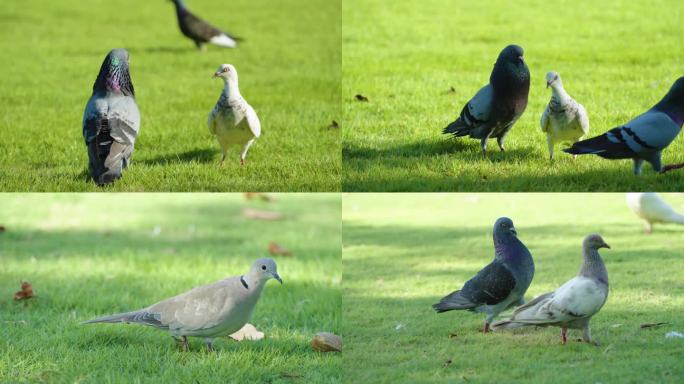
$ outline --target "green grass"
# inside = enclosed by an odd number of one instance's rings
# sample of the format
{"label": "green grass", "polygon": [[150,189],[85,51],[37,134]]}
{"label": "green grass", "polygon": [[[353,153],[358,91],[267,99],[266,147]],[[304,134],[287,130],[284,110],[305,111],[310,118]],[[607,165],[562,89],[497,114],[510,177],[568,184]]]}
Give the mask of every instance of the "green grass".
{"label": "green grass", "polygon": [[[590,118],[592,137],[624,123],[646,110],[662,98],[674,81],[684,74],[684,50],[675,48],[682,43],[684,7],[679,0],[641,1],[565,1],[551,3],[539,0],[442,1],[438,0],[415,1],[345,0],[343,4],[343,41],[342,84],[344,119],[343,146],[343,191],[578,191],[681,190],[684,185],[684,172],[657,175],[648,167],[641,178],[633,176],[631,160],[611,161],[594,156],[582,156],[575,161],[556,148],[557,158],[553,165],[549,162],[545,136],[539,128],[539,119],[550,97],[543,78],[547,71],[554,70],[561,74],[567,91],[587,108]],[[466,138],[455,141],[441,134],[442,129],[456,118],[464,104],[488,81],[493,64],[502,48],[511,42],[523,46],[532,77],[528,108],[507,137],[507,153],[500,153],[492,140],[488,159],[483,159],[478,141]],[[663,154],[664,163],[684,162],[684,141],[680,136]],[[356,93],[368,96],[369,102],[355,101]]]}
{"label": "green grass", "polygon": [[[130,168],[121,180],[105,191],[336,191],[340,189],[341,151],[339,130],[328,128],[332,120],[340,120],[341,8],[339,1],[317,0],[236,0],[229,3],[219,0],[186,0],[190,9],[213,24],[247,40],[235,50],[208,46],[208,52],[201,53],[179,32],[173,6],[169,0],[141,1],[137,0],[93,1],[10,0],[4,2],[0,14],[0,68],[0,154],[0,191],[101,191],[87,177],[87,152],[82,136],[82,115],[103,59],[110,49],[120,47],[128,49],[131,56],[131,74],[141,115],[141,128]],[[210,77],[221,63],[233,63],[239,72],[241,93],[260,115],[263,135],[250,150],[246,167],[239,167],[239,148],[232,148],[224,168],[217,167],[220,156],[219,145],[209,132],[206,123],[207,117],[217,100],[224,84]]]}
{"label": "green grass", "polygon": [[[651,236],[644,234],[642,223],[627,209],[623,194],[407,194],[396,195],[354,194],[343,199],[344,329],[345,337],[344,382],[403,383],[512,383],[516,382],[557,383],[679,383],[684,374],[681,358],[684,348],[683,339],[666,339],[665,334],[670,331],[684,332],[684,283],[684,226],[658,225]],[[601,343],[600,347],[574,342],[560,346],[559,328],[527,329],[514,333],[480,334],[484,315],[465,312],[435,313],[430,306],[446,294],[458,288],[493,258],[491,228],[496,218],[505,215],[513,219],[520,238],[531,251],[536,265],[536,275],[526,295],[528,299],[556,288],[576,274],[581,264],[581,243],[585,235],[598,231],[613,248],[601,252],[607,267],[611,288],[607,303],[591,322],[593,337]],[[684,195],[666,195],[665,199],[684,211]],[[666,326],[640,330],[640,323],[669,322]],[[581,335],[578,331],[570,331],[572,339]]]}
{"label": "green grass", "polygon": [[[192,194],[82,194],[36,195],[6,194],[0,203],[0,223],[7,228],[0,236],[0,382],[131,383],[143,382],[222,383],[335,383],[341,381],[342,355],[315,353],[308,344],[314,333],[322,331],[341,333],[341,274],[340,199],[338,195],[315,194],[279,195],[274,203],[245,202],[242,195]],[[218,353],[208,354],[201,339],[191,339],[191,352],[181,352],[167,333],[143,326],[117,324],[81,325],[82,321],[100,315],[137,309],[192,288],[245,272],[256,258],[267,257],[266,247],[271,240],[287,247],[295,254],[291,257],[275,256],[284,285],[269,281],[250,321],[267,336],[263,341],[237,343],[221,337],[215,344]],[[242,217],[242,207],[275,210],[284,213],[284,220],[275,222],[249,221]],[[37,296],[24,304],[13,302],[12,297],[22,279],[32,282]],[[152,230],[158,226],[161,231],[156,237]]]}

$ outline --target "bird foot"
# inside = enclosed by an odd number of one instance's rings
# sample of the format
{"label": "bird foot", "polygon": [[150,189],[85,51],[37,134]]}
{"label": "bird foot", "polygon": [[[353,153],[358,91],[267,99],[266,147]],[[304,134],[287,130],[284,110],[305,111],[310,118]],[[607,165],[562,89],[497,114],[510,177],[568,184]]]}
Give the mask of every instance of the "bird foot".
{"label": "bird foot", "polygon": [[240,165],[243,166],[245,165],[245,159],[242,159],[241,157],[240,161]]}
{"label": "bird foot", "polygon": [[478,331],[482,332],[481,333],[485,334],[490,332],[490,325],[489,323],[485,323],[484,327]]}
{"label": "bird foot", "polygon": [[177,344],[181,349],[182,351],[187,352],[189,351],[188,341],[186,336],[181,336],[183,337],[179,338],[174,337],[174,339],[177,343]]}

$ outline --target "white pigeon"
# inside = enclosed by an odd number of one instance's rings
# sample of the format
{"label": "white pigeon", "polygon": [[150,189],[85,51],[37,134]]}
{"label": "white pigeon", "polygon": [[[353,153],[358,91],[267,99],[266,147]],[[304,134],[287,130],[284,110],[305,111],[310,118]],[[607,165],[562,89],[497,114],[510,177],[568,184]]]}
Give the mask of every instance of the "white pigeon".
{"label": "white pigeon", "polygon": [[261,134],[261,127],[259,119],[255,111],[241,95],[238,86],[238,75],[236,69],[231,64],[222,64],[215,73],[213,77],[223,78],[224,88],[217,103],[210,114],[208,120],[209,131],[215,136],[222,149],[221,165],[223,165],[228,148],[234,145],[242,146],[242,151],[240,155],[240,164],[244,165],[248,150]]}
{"label": "white pigeon", "polygon": [[276,263],[271,259],[258,259],[252,265],[248,273],[241,276],[235,276],[207,285],[196,288],[137,311],[122,313],[90,320],[84,323],[137,323],[168,331],[173,337],[179,337],[184,349],[188,350],[187,337],[204,337],[208,350],[213,351],[212,341],[215,337],[232,335],[235,339],[241,337],[238,331],[242,330],[251,334],[250,328],[243,328],[248,322],[267,281],[274,278],[282,284],[282,280],[278,274]]}
{"label": "white pigeon", "polygon": [[645,229],[646,233],[652,233],[653,223],[673,223],[684,224],[684,215],[675,212],[672,207],[659,197],[656,193],[649,192],[647,193],[627,193],[626,198],[627,204],[634,213],[645,221]]}
{"label": "white pigeon", "polygon": [[561,327],[561,336],[563,345],[567,342],[567,329],[583,329],[583,341],[591,343],[592,341],[589,325],[590,318],[597,313],[606,302],[608,294],[608,277],[606,268],[598,252],[599,248],[611,248],[598,234],[590,234],[583,240],[583,263],[577,276],[564,284],[555,291],[541,295],[528,303],[516,308],[510,318],[492,324],[492,330],[511,329],[526,326],[556,326]]}
{"label": "white pigeon", "polygon": [[[542,115],[540,123],[542,132],[546,133],[550,159],[553,159],[554,153],[554,146],[559,143],[569,142],[574,143],[582,139],[589,131],[589,119],[584,107],[567,94],[563,87],[562,81],[559,74],[555,72],[547,72],[546,79],[547,88],[551,87],[552,93],[550,101]],[[575,154],[572,158],[576,158]]]}

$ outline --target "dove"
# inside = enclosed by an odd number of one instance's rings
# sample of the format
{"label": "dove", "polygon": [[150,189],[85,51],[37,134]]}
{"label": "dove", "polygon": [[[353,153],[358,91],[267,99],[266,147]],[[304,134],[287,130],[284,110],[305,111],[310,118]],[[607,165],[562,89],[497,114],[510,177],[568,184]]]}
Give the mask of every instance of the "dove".
{"label": "dove", "polygon": [[645,221],[645,229],[646,233],[652,233],[653,223],[673,223],[684,224],[684,215],[678,213],[655,193],[627,193],[626,196],[627,205],[634,213]]}
{"label": "dove", "polygon": [[667,94],[649,110],[623,125],[612,129],[602,135],[575,143],[569,148],[563,150],[568,153],[577,155],[588,154],[594,154],[607,159],[623,159],[632,158],[634,164],[633,171],[635,175],[640,175],[644,161],[648,162],[657,173],[680,167],[678,165],[662,167],[661,160],[662,151],[674,140],[680,131],[684,122],[684,77],[680,77],[673,85]]}
{"label": "dove", "polygon": [[229,48],[235,48],[239,40],[241,39],[222,31],[196,16],[187,9],[183,0],[171,0],[175,5],[178,22],[181,32],[190,39],[193,40],[198,49],[205,51],[205,43],[209,43],[217,46]]}
{"label": "dove", "polygon": [[213,339],[219,336],[228,336],[242,329],[248,322],[267,281],[273,278],[282,284],[282,280],[277,271],[276,263],[271,259],[256,259],[246,275],[230,277],[208,285],[198,287],[140,310],[97,318],[84,322],[84,324],[99,323],[136,323],[167,331],[175,338],[179,338],[185,351],[189,350],[187,336],[204,338],[209,351],[213,351]]}
{"label": "dove", "polygon": [[542,115],[540,123],[542,132],[547,134],[547,141],[550,158],[553,161],[554,153],[554,145],[558,143],[569,142],[573,143],[582,139],[589,131],[589,121],[587,113],[584,107],[573,99],[564,89],[560,75],[555,72],[548,72],[546,76],[546,84],[547,88],[551,87],[552,93],[550,101]]}
{"label": "dove", "polygon": [[238,145],[242,146],[242,151],[240,157],[240,164],[244,165],[247,153],[249,149],[261,133],[261,127],[259,119],[255,111],[245,100],[241,95],[238,86],[238,75],[236,69],[231,64],[222,64],[215,73],[213,77],[224,79],[224,88],[217,103],[210,114],[208,120],[209,133],[214,134],[222,149],[221,165],[223,165],[228,147]]}
{"label": "dove", "polygon": [[555,291],[543,294],[529,302],[515,309],[511,317],[492,324],[492,330],[512,329],[524,326],[557,326],[561,328],[561,339],[563,345],[567,343],[567,329],[583,329],[582,341],[592,343],[589,323],[591,319],[603,306],[607,300],[609,288],[607,270],[598,252],[599,248],[611,248],[599,234],[589,234],[583,241],[583,263],[577,276],[568,281]]}
{"label": "dove", "polygon": [[135,98],[135,94],[129,71],[129,53],[124,49],[112,49],[104,60],[93,87],[92,95],[88,101],[84,112],[82,125],[83,135],[88,152],[90,173],[93,181],[99,185],[110,183],[121,177],[122,171],[129,166],[134,148],[135,141],[140,129],[140,113]]}
{"label": "dove", "polygon": [[443,134],[450,134],[455,137],[468,136],[476,139],[480,139],[482,151],[485,156],[487,151],[487,142],[489,138],[496,138],[500,150],[504,152],[504,141],[507,134],[526,109],[530,84],[530,72],[523,58],[523,49],[516,45],[509,45],[502,50],[498,57],[490,76],[490,82],[478,91],[474,97],[464,106],[457,120],[453,122],[443,129]]}
{"label": "dove", "polygon": [[524,303],[524,296],[534,276],[534,262],[528,249],[517,237],[517,233],[511,219],[502,217],[495,222],[493,232],[495,255],[494,260],[464,284],[462,289],[451,293],[432,306],[438,313],[454,310],[468,310],[486,313],[483,333],[489,332],[492,319],[508,307]]}

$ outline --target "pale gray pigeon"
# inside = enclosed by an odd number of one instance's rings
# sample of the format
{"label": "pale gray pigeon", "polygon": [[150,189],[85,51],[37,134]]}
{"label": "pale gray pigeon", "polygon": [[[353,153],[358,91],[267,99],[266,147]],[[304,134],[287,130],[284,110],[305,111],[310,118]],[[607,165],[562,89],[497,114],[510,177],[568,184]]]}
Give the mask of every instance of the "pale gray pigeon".
{"label": "pale gray pigeon", "polygon": [[540,124],[542,132],[546,133],[548,148],[551,160],[553,160],[555,144],[567,142],[573,143],[582,139],[589,131],[589,119],[585,108],[574,100],[564,89],[560,75],[555,72],[548,72],[546,76],[546,84],[547,88],[551,87],[552,93],[550,101],[542,115]]}
{"label": "pale gray pigeon", "polygon": [[591,343],[592,341],[589,324],[590,320],[602,307],[606,302],[609,290],[607,270],[598,252],[598,248],[611,248],[597,233],[586,236],[583,242],[583,263],[577,276],[564,284],[553,292],[543,294],[526,304],[515,309],[510,319],[499,321],[491,325],[493,330],[506,329],[511,329],[523,326],[556,326],[561,327],[561,336],[563,345],[567,342],[567,329],[583,329],[583,341]]}
{"label": "pale gray pigeon", "polygon": [[240,276],[235,276],[207,285],[195,288],[187,292],[152,305],[141,310],[113,315],[89,320],[84,323],[137,323],[168,331],[174,338],[179,337],[184,349],[188,350],[187,336],[204,338],[209,350],[213,351],[212,340],[219,336],[228,336],[240,330],[249,320],[267,281],[273,277],[282,284],[282,280],[278,274],[276,263],[270,258],[255,260],[247,274]]}
{"label": "pale gray pigeon", "polygon": [[501,151],[505,150],[504,143],[505,137],[510,130],[523,113],[527,106],[530,83],[530,72],[523,58],[524,50],[518,45],[509,45],[502,50],[498,57],[490,76],[490,82],[478,91],[474,97],[464,106],[458,118],[443,129],[443,134],[450,134],[456,137],[467,136],[480,140],[482,152],[486,156],[488,138],[496,138]]}
{"label": "pale gray pigeon", "polygon": [[238,86],[238,75],[236,69],[231,64],[222,64],[213,76],[224,80],[224,88],[217,103],[210,114],[208,120],[209,131],[215,136],[222,149],[221,165],[223,165],[228,148],[234,145],[238,145],[242,147],[239,164],[244,165],[247,153],[249,149],[261,133],[261,127],[259,119],[255,111],[245,100],[241,95]]}
{"label": "pale gray pigeon", "polygon": [[534,275],[534,262],[528,249],[517,237],[517,233],[510,218],[502,217],[497,220],[494,226],[493,233],[495,252],[495,259],[472,278],[466,282],[462,289],[451,293],[432,306],[438,313],[454,310],[468,310],[486,313],[485,323],[482,332],[487,333],[493,318],[510,306],[524,304],[524,295],[528,288]]}
{"label": "pale gray pigeon", "polygon": [[655,171],[660,172],[678,168],[683,165],[670,165],[663,168],[661,162],[662,151],[674,140],[679,133],[684,123],[684,77],[680,77],[673,85],[663,99],[646,112],[622,126],[613,129],[599,136],[575,143],[571,148],[564,149],[565,152],[573,154],[595,154],[606,159],[621,159],[632,158],[634,163],[634,173],[639,176],[644,161],[649,162]]}
{"label": "pale gray pigeon", "polygon": [[122,171],[130,165],[130,160],[140,127],[140,113],[135,98],[135,94],[129,71],[129,53],[124,49],[114,49],[106,56],[94,85],[92,95],[88,101],[84,112],[82,126],[84,139],[87,146],[89,158],[89,167],[92,178],[98,185],[109,183],[121,177]]}
{"label": "pale gray pigeon", "polygon": [[655,193],[627,193],[626,198],[627,204],[634,213],[645,221],[645,229],[646,233],[652,233],[652,228],[654,223],[671,223],[684,224],[684,215],[678,213]]}

